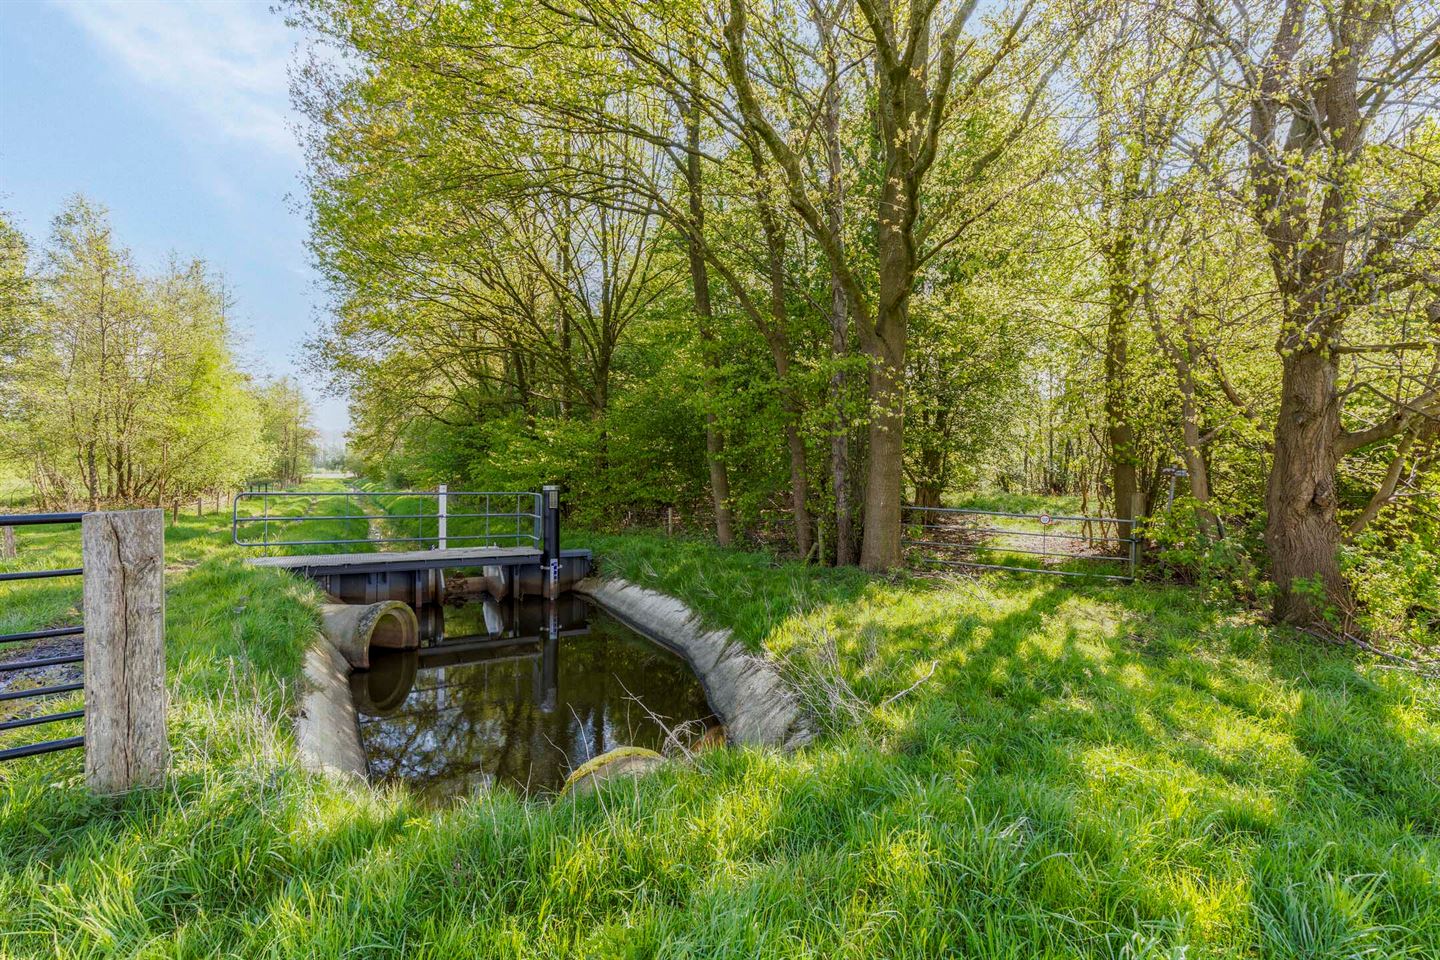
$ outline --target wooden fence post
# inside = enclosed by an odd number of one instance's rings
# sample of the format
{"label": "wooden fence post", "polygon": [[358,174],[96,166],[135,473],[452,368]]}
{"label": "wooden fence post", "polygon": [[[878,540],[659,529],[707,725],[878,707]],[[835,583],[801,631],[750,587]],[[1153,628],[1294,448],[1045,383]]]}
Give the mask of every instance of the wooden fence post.
{"label": "wooden fence post", "polygon": [[88,786],[98,794],[117,794],[136,787],[161,785],[168,765],[164,633],[164,510],[143,510],[87,513],[82,519],[85,725],[85,767]]}

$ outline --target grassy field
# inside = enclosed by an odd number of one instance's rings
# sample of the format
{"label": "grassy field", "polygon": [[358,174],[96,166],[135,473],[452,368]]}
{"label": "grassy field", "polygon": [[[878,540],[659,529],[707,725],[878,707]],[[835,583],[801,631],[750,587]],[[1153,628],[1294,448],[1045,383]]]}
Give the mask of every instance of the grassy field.
{"label": "grassy field", "polygon": [[[767,556],[660,537],[570,536],[594,548],[607,570],[683,597],[707,618],[784,660],[825,729],[818,743],[794,756],[751,750],[714,751],[639,783],[557,806],[497,793],[433,812],[403,794],[326,781],[298,771],[289,728],[297,665],[315,625],[312,590],[281,574],[244,567],[215,518],[171,529],[168,631],[174,773],[166,789],[109,800],[86,794],[74,752],[0,767],[0,956],[293,957],[1187,957],[1440,957],[1440,696],[1432,685],[1265,627],[1243,612],[1212,608],[1186,590],[997,576],[976,580],[888,579],[777,563]],[[5,595],[6,615],[50,623],[58,608]]]}

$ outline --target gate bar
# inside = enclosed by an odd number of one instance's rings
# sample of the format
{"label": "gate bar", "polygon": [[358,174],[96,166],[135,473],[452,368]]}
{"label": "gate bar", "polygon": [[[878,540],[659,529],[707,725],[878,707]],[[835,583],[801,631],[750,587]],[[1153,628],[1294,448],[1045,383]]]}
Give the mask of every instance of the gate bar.
{"label": "gate bar", "polygon": [[981,543],[972,544],[964,543],[949,543],[937,541],[908,540],[906,544],[916,546],[929,546],[973,552],[985,551],[1003,553],[1009,553],[1065,559],[1096,561],[1110,560],[1120,562],[1128,561],[1128,555],[1116,554],[1071,554],[1059,551],[1032,550],[1018,547],[1000,546]]}
{"label": "gate bar", "polygon": [[19,691],[11,691],[0,693],[0,701],[7,701],[46,696],[84,689],[83,681],[44,687],[31,688]]}
{"label": "gate bar", "polygon": [[31,660],[12,661],[0,663],[0,672],[11,672],[20,670],[38,668],[48,666],[82,662],[84,654],[75,654]]}
{"label": "gate bar", "polygon": [[987,564],[963,561],[951,561],[927,558],[926,562],[944,566],[971,567],[992,570],[1021,572],[1111,580],[1129,581],[1134,580],[1131,576],[1093,573],[1082,571],[1070,571],[1040,567],[1015,566]]}
{"label": "gate bar", "polygon": [[30,640],[69,636],[77,636],[83,634],[84,630],[83,626],[54,628],[3,635],[0,635],[0,643],[6,643]]}
{"label": "gate bar", "polygon": [[[1038,520],[1039,514],[1027,514],[963,508],[925,507],[909,505],[901,507],[905,511],[912,511],[991,516],[1021,519]],[[1128,523],[1131,522],[1122,518],[1096,516],[1077,516],[1050,514],[1052,521],[1097,522]]]}
{"label": "gate bar", "polygon": [[35,743],[7,749],[0,750],[0,761],[15,759],[80,747],[84,746],[84,736],[79,736],[57,740]]}
{"label": "gate bar", "polygon": [[78,719],[84,716],[84,709],[78,709],[59,713],[4,721],[0,723],[0,731],[74,719]]}
{"label": "gate bar", "polygon": [[83,568],[67,568],[53,570],[0,573],[0,582],[79,576],[83,574]]}

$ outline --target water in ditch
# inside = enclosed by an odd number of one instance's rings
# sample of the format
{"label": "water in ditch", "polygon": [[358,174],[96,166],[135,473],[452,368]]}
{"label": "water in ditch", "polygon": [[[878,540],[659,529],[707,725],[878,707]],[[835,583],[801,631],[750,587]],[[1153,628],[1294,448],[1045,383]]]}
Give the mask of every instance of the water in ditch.
{"label": "water in ditch", "polygon": [[371,670],[352,673],[351,681],[372,782],[403,782],[429,800],[440,801],[499,786],[534,796],[558,791],[571,771],[589,759],[622,744],[664,750],[667,728],[682,728],[691,737],[716,722],[698,680],[684,661],[575,595],[566,594],[552,606],[540,598],[522,601],[481,599],[429,612],[437,635],[418,651],[373,651]]}

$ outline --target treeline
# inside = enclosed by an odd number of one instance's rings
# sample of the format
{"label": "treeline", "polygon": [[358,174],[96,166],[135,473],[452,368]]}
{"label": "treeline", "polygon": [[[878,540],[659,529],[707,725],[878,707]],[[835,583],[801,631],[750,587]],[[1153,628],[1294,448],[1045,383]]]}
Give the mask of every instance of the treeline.
{"label": "treeline", "polygon": [[232,348],[227,298],[222,282],[204,262],[171,260],[157,274],[144,273],[114,237],[105,210],[78,196],[56,217],[48,244],[34,256],[27,240],[9,221],[0,219],[4,255],[0,285],[0,412],[0,461],[28,480],[41,507],[167,505],[230,493],[257,477],[295,483],[308,469],[316,445],[308,402],[296,384],[286,379],[258,381],[239,368]]}
{"label": "treeline", "polygon": [[703,518],[723,543],[742,535],[781,540],[799,555],[884,570],[900,561],[901,507],[980,487],[1081,495],[1087,509],[1148,514],[1172,571],[1227,577],[1258,593],[1254,571],[1269,570],[1279,617],[1310,622],[1327,609],[1352,610],[1355,585],[1408,577],[1401,618],[1440,617],[1433,573],[1440,450],[1440,260],[1440,130],[1436,121],[1437,12],[1432,3],[1309,0],[1038,2],[997,6],[852,0],[392,5],[343,0],[297,0],[293,21],[346,56],[314,57],[296,95],[308,118],[314,251],[336,293],[337,318],[312,351],[353,404],[356,450],[375,471],[504,487],[562,480],[591,520]]}

